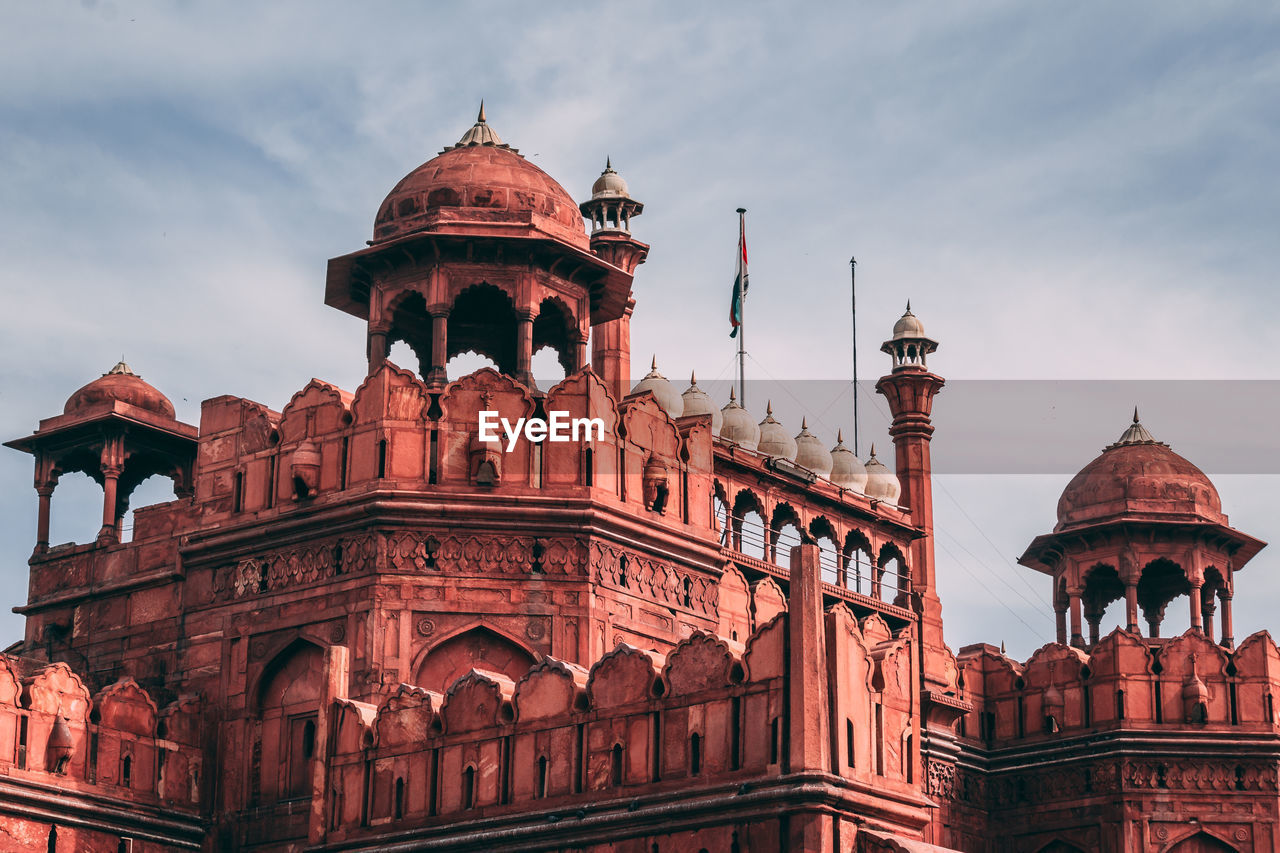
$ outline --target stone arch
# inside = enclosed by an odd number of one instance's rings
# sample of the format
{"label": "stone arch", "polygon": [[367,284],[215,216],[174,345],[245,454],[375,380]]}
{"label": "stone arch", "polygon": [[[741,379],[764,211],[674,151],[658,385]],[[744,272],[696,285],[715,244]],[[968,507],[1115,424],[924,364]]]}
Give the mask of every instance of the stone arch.
{"label": "stone arch", "polygon": [[567,377],[582,366],[578,363],[577,327],[572,310],[561,300],[555,297],[546,297],[540,304],[532,326],[532,351],[535,356],[541,349],[549,347],[556,352],[558,361]]}
{"label": "stone arch", "polygon": [[425,377],[432,366],[433,336],[432,321],[424,296],[416,290],[407,290],[396,295],[385,310],[388,349],[396,343],[406,343],[419,363],[415,365],[402,365],[416,370],[419,376]]}
{"label": "stone arch", "polygon": [[1176,841],[1165,849],[1165,853],[1238,853],[1238,848],[1210,833],[1209,829],[1199,828],[1194,828],[1190,834]]}
{"label": "stone arch", "polygon": [[414,668],[414,684],[420,687],[443,693],[455,682],[473,669],[480,669],[506,676],[514,683],[523,678],[539,659],[539,655],[512,637],[489,626],[477,622],[445,636],[421,652]]}
{"label": "stone arch", "polygon": [[742,488],[734,495],[732,514],[732,528],[731,547],[738,552],[765,559],[768,553],[768,518],[761,497],[748,488]]}
{"label": "stone arch", "polygon": [[317,750],[316,738],[317,720],[324,676],[323,652],[319,645],[299,637],[280,650],[263,668],[253,695],[256,716],[260,724],[250,757],[252,779],[259,802],[267,803],[310,796],[311,789],[311,764]]}
{"label": "stone arch", "polygon": [[840,573],[838,579],[840,585],[858,592],[863,592],[863,581],[868,581],[875,574],[872,570],[876,561],[874,549],[868,536],[860,529],[852,528],[846,532],[842,543]]}
{"label": "stone arch", "polygon": [[[910,571],[905,554],[895,542],[885,542],[881,547],[876,562],[876,567],[871,596],[883,600],[890,600],[900,606],[907,606],[911,586]],[[892,566],[894,576],[887,585],[884,578]]]}
{"label": "stone arch", "polygon": [[1102,619],[1110,604],[1123,599],[1125,594],[1125,585],[1116,566],[1106,562],[1099,562],[1088,568],[1083,574],[1081,600],[1084,617],[1089,626],[1090,646],[1098,641]]}
{"label": "stone arch", "polygon": [[1087,853],[1083,848],[1060,839],[1056,839],[1038,849],[1037,853]]}
{"label": "stone arch", "polygon": [[492,359],[503,374],[515,375],[517,366],[517,317],[513,301],[504,290],[487,282],[482,282],[463,289],[454,300],[447,321],[447,337],[446,360],[466,351],[472,351]]}
{"label": "stone arch", "polygon": [[1157,639],[1160,635],[1160,626],[1163,621],[1167,605],[1175,598],[1189,594],[1191,586],[1183,567],[1170,559],[1162,557],[1153,560],[1146,564],[1141,571],[1137,587],[1138,602],[1149,627],[1149,636]]}
{"label": "stone arch", "polygon": [[[787,502],[779,502],[774,506],[769,525],[769,561],[779,565],[789,565],[790,549],[805,540],[806,535],[803,521],[799,512]],[[794,528],[795,532],[794,536],[795,542],[789,543],[784,540],[786,527]],[[783,553],[779,553],[780,542],[784,549]]]}

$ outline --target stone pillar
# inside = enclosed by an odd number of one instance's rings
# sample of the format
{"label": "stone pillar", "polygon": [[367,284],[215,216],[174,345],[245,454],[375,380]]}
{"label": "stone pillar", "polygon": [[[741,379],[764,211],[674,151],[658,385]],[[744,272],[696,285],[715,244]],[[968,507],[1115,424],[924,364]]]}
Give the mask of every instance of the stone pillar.
{"label": "stone pillar", "polygon": [[630,321],[635,302],[630,300],[621,318],[593,326],[591,332],[591,365],[593,370],[606,386],[615,401],[621,401],[629,392],[631,385],[630,350]]}
{"label": "stone pillar", "polygon": [[1065,604],[1061,607],[1055,607],[1056,634],[1058,643],[1064,645],[1068,643],[1067,626],[1067,607]]}
{"label": "stone pillar", "polygon": [[1089,646],[1097,645],[1099,639],[1100,623],[1102,614],[1090,614],[1087,620],[1089,632]]}
{"label": "stone pillar", "polygon": [[434,386],[442,386],[447,384],[448,339],[447,322],[450,311],[446,308],[430,312],[432,330],[431,345],[431,363],[425,378],[428,384]]}
{"label": "stone pillar", "polygon": [[1070,611],[1071,645],[1081,648],[1085,647],[1082,631],[1082,621],[1080,589],[1068,589]]}
{"label": "stone pillar", "polygon": [[1234,644],[1231,603],[1233,596],[1232,592],[1224,588],[1218,594],[1222,606],[1221,629],[1221,638],[1220,645],[1227,648],[1233,648]]}
{"label": "stone pillar", "polygon": [[102,470],[104,478],[104,486],[103,523],[97,538],[98,544],[109,544],[119,541],[119,532],[116,526],[116,507],[119,476],[122,470],[122,466],[116,465],[103,465]]}
{"label": "stone pillar", "polygon": [[533,312],[528,310],[518,310],[517,317],[516,378],[531,389],[537,387],[531,372],[532,348]]}
{"label": "stone pillar", "polygon": [[[791,550],[787,619],[788,633],[788,771],[794,773],[804,772],[829,773],[831,768],[827,662],[824,638],[825,629],[819,548],[815,545],[798,545]],[[832,820],[829,814],[817,810],[796,812],[789,822],[788,850],[804,853],[828,853],[832,848]]]}
{"label": "stone pillar", "polygon": [[55,483],[47,483],[36,487],[39,501],[38,507],[36,552],[42,554],[47,552],[49,545],[51,510],[51,498],[55,487]]}
{"label": "stone pillar", "polygon": [[326,648],[324,658],[324,680],[322,684],[316,725],[314,757],[311,768],[312,790],[308,838],[310,845],[320,844],[324,840],[329,823],[328,812],[331,805],[329,798],[328,771],[331,758],[330,748],[332,728],[336,721],[335,701],[347,698],[349,679],[349,651],[347,647],[334,645]]}
{"label": "stone pillar", "polygon": [[1125,585],[1126,614],[1127,626],[1127,630],[1137,633],[1140,632],[1138,621],[1137,582],[1130,582]]}
{"label": "stone pillar", "polygon": [[1190,600],[1190,607],[1191,629],[1202,634],[1204,633],[1203,621],[1202,592],[1202,582],[1197,582],[1192,585],[1189,596]]}
{"label": "stone pillar", "polygon": [[1214,595],[1211,591],[1208,595],[1202,595],[1202,606],[1203,628],[1204,635],[1212,642],[1214,635],[1214,615],[1216,607],[1216,603]]}
{"label": "stone pillar", "polygon": [[389,351],[388,336],[386,331],[370,329],[368,337],[368,348],[369,374],[375,373],[387,360]]}

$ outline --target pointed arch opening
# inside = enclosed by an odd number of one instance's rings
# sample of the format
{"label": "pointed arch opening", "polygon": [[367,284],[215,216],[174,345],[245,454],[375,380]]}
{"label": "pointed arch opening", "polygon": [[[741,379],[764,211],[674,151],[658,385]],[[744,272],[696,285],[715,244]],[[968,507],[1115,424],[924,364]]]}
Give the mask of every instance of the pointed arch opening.
{"label": "pointed arch opening", "polygon": [[257,766],[250,769],[257,801],[263,804],[309,797],[311,793],[311,767],[317,751],[316,739],[318,707],[322,691],[324,661],[321,647],[299,638],[279,652],[262,670],[255,695],[257,716],[261,724],[251,759]]}
{"label": "pointed arch opening", "polygon": [[457,680],[474,668],[500,673],[517,682],[537,663],[535,654],[510,638],[483,626],[476,626],[446,639],[429,649],[416,668],[414,681],[417,686],[443,693]]}
{"label": "pointed arch opening", "polygon": [[517,318],[512,300],[503,290],[486,282],[471,286],[461,292],[453,303],[447,322],[447,359],[470,350],[495,361],[498,371],[508,375],[516,374],[517,338]]}

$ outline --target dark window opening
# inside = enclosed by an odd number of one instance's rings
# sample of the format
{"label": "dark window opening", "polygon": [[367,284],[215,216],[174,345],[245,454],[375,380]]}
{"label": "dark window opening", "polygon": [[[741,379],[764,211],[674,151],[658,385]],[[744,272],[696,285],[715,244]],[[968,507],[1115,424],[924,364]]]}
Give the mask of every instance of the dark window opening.
{"label": "dark window opening", "polygon": [[683,595],[682,602],[683,606],[690,609],[693,607],[692,592],[693,583],[691,579],[685,578],[683,581]]}
{"label": "dark window opening", "polygon": [[1118,689],[1115,694],[1116,714],[1116,718],[1119,720],[1125,720],[1125,698],[1123,689]]}
{"label": "dark window opening", "polygon": [[689,745],[689,767],[691,776],[698,776],[701,772],[701,736],[697,733],[690,734]]}
{"label": "dark window opening", "polygon": [[393,809],[393,819],[398,820],[402,819],[404,815],[404,801],[405,785],[403,777],[397,777],[394,786]]}
{"label": "dark window opening", "polygon": [[775,717],[771,720],[770,751],[770,764],[777,765],[780,761],[780,754],[781,750],[780,737],[780,723],[779,718]]}
{"label": "dark window opening", "polygon": [[855,732],[854,725],[851,719],[846,719],[846,752],[847,766],[851,769],[855,769]]}
{"label": "dark window opening", "polygon": [[349,448],[350,441],[349,437],[344,436],[341,441],[340,449],[339,468],[339,490],[345,490],[347,487]]}
{"label": "dark window opening", "polygon": [[234,474],[233,487],[233,492],[232,509],[233,513],[239,513],[243,511],[244,472],[238,471]]}
{"label": "dark window opening", "polygon": [[266,508],[270,509],[274,507],[275,502],[277,462],[277,456],[273,454],[268,461],[268,469],[265,492]]}
{"label": "dark window opening", "polygon": [[611,752],[611,778],[612,784],[616,787],[620,787],[623,783],[623,747],[619,744],[615,744]]}
{"label": "dark window opening", "polygon": [[47,849],[48,853],[56,853],[57,847],[57,831],[56,826],[51,826],[49,832],[47,839]]}
{"label": "dark window opening", "polygon": [[19,769],[26,769],[27,763],[28,720],[28,718],[24,713],[19,719],[18,747],[17,748],[17,765]]}
{"label": "dark window opening", "polygon": [[124,787],[131,787],[132,765],[132,757],[127,755],[123,757],[121,764],[121,779],[120,784]]}
{"label": "dark window opening", "polygon": [[535,792],[535,797],[540,798],[546,798],[548,790],[548,760],[546,756],[540,756],[538,762],[538,769],[537,784]]}
{"label": "dark window opening", "polygon": [[594,485],[594,458],[593,449],[589,447],[584,450],[584,464],[583,473],[584,485],[590,487]]}
{"label": "dark window opening", "polygon": [[741,698],[734,696],[731,702],[730,736],[731,741],[730,770],[738,770],[741,766]]}
{"label": "dark window opening", "polygon": [[378,448],[378,470],[377,477],[381,479],[386,477],[387,465],[387,450],[388,452],[387,440],[384,438],[379,441]]}
{"label": "dark window opening", "polygon": [[467,810],[474,808],[476,804],[475,780],[476,772],[474,767],[468,766],[465,770],[463,776],[463,808]]}

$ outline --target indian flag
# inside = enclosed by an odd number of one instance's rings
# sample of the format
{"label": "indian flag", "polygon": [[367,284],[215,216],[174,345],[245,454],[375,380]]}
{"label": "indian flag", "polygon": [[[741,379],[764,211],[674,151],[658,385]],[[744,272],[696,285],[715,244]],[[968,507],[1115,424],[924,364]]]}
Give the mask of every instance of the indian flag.
{"label": "indian flag", "polygon": [[749,284],[747,260],[747,250],[745,242],[745,210],[739,208],[740,220],[740,233],[735,281],[734,282],[730,313],[731,329],[730,337],[735,338],[742,323],[743,307]]}

